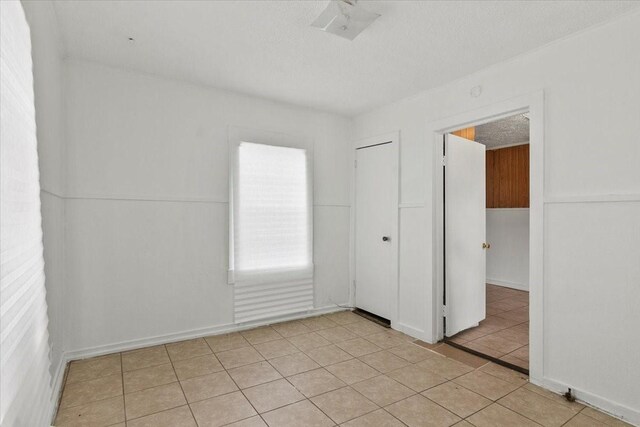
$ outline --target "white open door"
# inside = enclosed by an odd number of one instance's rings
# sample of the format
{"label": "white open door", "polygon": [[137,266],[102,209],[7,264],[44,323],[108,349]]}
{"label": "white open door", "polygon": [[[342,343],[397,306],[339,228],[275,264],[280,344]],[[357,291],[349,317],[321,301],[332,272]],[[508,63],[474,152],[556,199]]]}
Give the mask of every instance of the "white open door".
{"label": "white open door", "polygon": [[485,316],[486,240],[485,145],[452,135],[445,135],[445,268],[446,336],[450,337],[461,331],[477,325]]}
{"label": "white open door", "polygon": [[395,223],[397,212],[397,171],[394,159],[396,152],[391,142],[356,149],[355,198],[356,205],[355,220],[355,267],[356,289],[355,302],[356,307],[390,320],[393,314],[392,307],[394,286],[394,245],[396,245]]}

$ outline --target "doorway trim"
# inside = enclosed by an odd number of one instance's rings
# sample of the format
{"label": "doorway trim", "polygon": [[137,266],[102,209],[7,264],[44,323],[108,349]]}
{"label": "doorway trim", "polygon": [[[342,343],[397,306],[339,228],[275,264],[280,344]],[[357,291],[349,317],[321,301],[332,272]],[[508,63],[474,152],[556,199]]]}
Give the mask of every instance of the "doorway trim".
{"label": "doorway trim", "polygon": [[451,116],[428,124],[427,137],[431,139],[432,152],[433,196],[433,233],[434,237],[433,258],[435,284],[432,297],[433,335],[438,341],[444,338],[443,323],[444,260],[444,223],[442,161],[442,147],[443,135],[458,129],[476,126],[520,113],[529,112],[530,124],[530,184],[529,255],[529,297],[530,309],[529,338],[530,352],[529,371],[532,382],[540,381],[544,378],[543,365],[543,290],[544,268],[544,100],[544,94],[541,90]]}
{"label": "doorway trim", "polygon": [[350,257],[352,261],[350,271],[350,305],[356,307],[357,278],[356,273],[356,238],[355,234],[356,226],[356,194],[357,190],[356,173],[356,157],[358,149],[389,143],[393,150],[393,156],[389,160],[392,166],[394,183],[393,187],[392,206],[388,207],[392,210],[392,231],[391,246],[392,258],[391,273],[392,281],[389,295],[390,299],[391,327],[395,329],[403,329],[398,325],[399,277],[399,208],[400,186],[400,131],[396,131],[358,140],[353,143],[352,155],[353,161],[351,183],[351,232]]}

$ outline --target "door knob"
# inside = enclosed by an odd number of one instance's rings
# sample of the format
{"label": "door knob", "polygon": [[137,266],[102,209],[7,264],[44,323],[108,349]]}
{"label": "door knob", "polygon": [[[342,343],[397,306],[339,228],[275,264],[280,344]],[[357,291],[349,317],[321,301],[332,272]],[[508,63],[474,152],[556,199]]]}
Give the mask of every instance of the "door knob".
{"label": "door knob", "polygon": [[382,238],[382,242],[383,241],[385,242],[390,241],[390,237],[388,236],[383,236]]}
{"label": "door knob", "polygon": [[482,246],[483,249],[488,249],[492,246],[491,245],[487,243],[483,243]]}

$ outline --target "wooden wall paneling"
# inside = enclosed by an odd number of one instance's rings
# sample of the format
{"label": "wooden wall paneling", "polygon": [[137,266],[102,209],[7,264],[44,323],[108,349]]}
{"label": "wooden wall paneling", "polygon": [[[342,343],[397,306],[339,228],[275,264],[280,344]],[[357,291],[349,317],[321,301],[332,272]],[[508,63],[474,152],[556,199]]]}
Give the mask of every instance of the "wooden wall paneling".
{"label": "wooden wall paneling", "polygon": [[487,187],[487,208],[524,208],[529,207],[529,144],[487,151],[487,175],[486,179]]}
{"label": "wooden wall paneling", "polygon": [[494,165],[495,165],[494,158],[495,150],[487,150],[486,155],[486,207],[491,208],[495,207],[494,196]]}
{"label": "wooden wall paneling", "polygon": [[475,127],[471,127],[469,128],[461,129],[454,132],[451,134],[473,141],[475,141]]}

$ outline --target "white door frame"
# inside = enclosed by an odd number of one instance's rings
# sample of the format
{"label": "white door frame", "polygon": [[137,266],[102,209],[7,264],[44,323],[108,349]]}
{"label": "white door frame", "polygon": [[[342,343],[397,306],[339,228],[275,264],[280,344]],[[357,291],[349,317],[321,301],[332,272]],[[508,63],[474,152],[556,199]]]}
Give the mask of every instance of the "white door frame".
{"label": "white door frame", "polygon": [[444,287],[443,264],[444,255],[443,234],[443,198],[442,143],[444,134],[463,128],[480,125],[519,113],[529,112],[530,122],[530,212],[529,233],[530,237],[529,274],[530,323],[529,330],[530,354],[530,377],[533,383],[540,381],[544,378],[543,365],[543,306],[544,250],[543,246],[544,224],[544,95],[541,90],[442,119],[428,124],[427,136],[432,140],[433,158],[433,217],[428,220],[433,220],[434,246],[433,258],[435,286],[431,301],[433,317],[433,336],[439,340],[443,339],[443,291]]}
{"label": "white door frame", "polygon": [[399,198],[400,184],[399,180],[400,172],[399,154],[400,150],[399,146],[400,140],[399,130],[397,131],[358,140],[354,143],[352,154],[354,161],[351,180],[352,184],[351,199],[352,212],[351,217],[351,245],[350,255],[352,262],[350,270],[350,305],[354,307],[356,302],[357,282],[357,278],[355,274],[356,250],[355,244],[356,200],[356,195],[357,189],[355,160],[357,157],[357,149],[390,142],[393,150],[393,155],[389,160],[392,166],[395,183],[392,187],[394,190],[392,197],[393,202],[389,209],[392,209],[392,232],[391,239],[392,263],[391,267],[392,277],[391,289],[390,296],[391,316],[390,320],[392,328],[397,329],[398,313],[398,302],[399,258]]}

